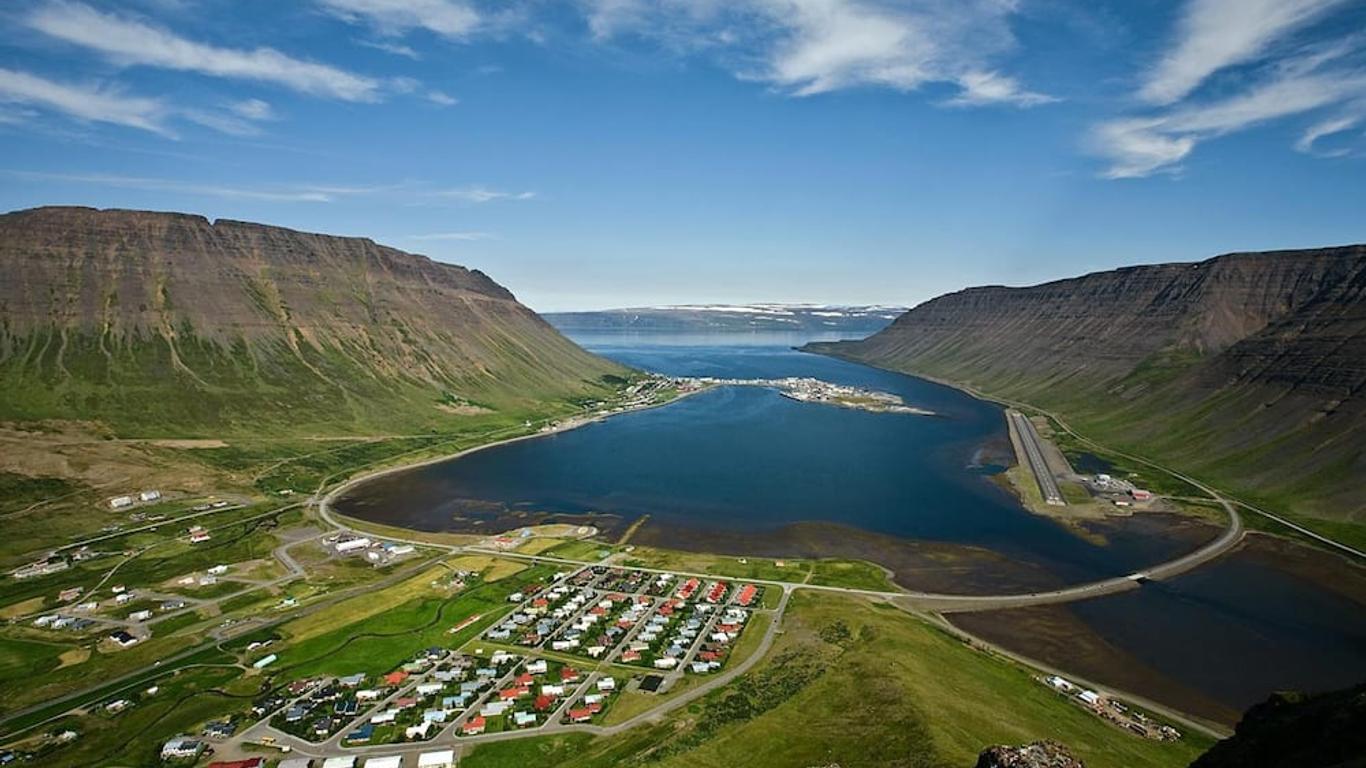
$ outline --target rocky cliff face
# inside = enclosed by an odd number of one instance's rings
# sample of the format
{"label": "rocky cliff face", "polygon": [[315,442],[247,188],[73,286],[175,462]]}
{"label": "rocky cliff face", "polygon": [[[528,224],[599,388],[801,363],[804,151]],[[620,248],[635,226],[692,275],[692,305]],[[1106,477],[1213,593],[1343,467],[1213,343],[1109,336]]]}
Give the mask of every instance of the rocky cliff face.
{"label": "rocky cliff face", "polygon": [[1190,768],[1282,768],[1288,766],[1299,768],[1360,768],[1366,765],[1366,685],[1359,685],[1351,689],[1312,695],[1296,693],[1278,693],[1249,709],[1239,723],[1233,736],[1217,744],[1193,763]]}
{"label": "rocky cliff face", "polygon": [[1291,505],[1306,513],[1366,520],[1366,507],[1356,480],[1366,468],[1366,442],[1358,437],[1366,422],[1366,245],[1326,249],[1225,255],[1198,263],[1132,267],[1024,288],[982,287],[942,296],[912,309],[882,332],[862,342],[812,346],[816,350],[962,383],[992,394],[1054,408],[1105,441],[1173,460],[1255,497]]}
{"label": "rocky cliff face", "polygon": [[579,349],[484,274],[382,246],[367,239],[335,237],[182,214],[44,207],[0,216],[0,382],[6,394],[0,409],[2,419],[89,418],[125,427],[228,425],[273,418],[288,424],[427,426],[472,403],[498,408],[548,398],[575,398],[601,389],[600,377],[621,369]]}

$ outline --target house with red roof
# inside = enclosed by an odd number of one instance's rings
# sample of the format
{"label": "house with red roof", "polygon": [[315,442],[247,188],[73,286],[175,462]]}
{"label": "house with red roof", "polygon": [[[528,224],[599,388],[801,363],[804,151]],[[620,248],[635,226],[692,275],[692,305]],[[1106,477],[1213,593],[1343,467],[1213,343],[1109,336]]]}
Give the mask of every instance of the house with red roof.
{"label": "house with red roof", "polygon": [[462,726],[462,733],[466,735],[478,735],[484,732],[486,725],[486,719],[482,716],[476,715],[465,722]]}

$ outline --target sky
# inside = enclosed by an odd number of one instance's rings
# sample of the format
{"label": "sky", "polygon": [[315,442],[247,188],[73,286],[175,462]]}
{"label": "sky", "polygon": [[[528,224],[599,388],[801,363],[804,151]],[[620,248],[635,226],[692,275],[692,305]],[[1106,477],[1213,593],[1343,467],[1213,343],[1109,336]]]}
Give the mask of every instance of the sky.
{"label": "sky", "polygon": [[1366,241],[1366,2],[1359,0],[302,0],[10,0],[0,5],[0,211],[58,204],[178,211],[356,236],[485,271],[539,311],[707,302],[914,303],[979,283],[1023,285],[1129,264],[1197,260],[1232,251],[1322,246]]}

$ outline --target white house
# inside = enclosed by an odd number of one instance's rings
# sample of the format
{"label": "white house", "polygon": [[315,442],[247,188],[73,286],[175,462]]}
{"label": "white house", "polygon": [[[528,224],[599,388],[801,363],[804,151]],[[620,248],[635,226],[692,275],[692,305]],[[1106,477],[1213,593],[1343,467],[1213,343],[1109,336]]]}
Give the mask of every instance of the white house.
{"label": "white house", "polygon": [[141,502],[150,502],[158,500],[161,498],[161,492],[158,490],[145,490],[139,493],[139,498]]}
{"label": "white house", "polygon": [[132,497],[127,495],[110,498],[108,502],[110,508],[116,510],[125,508],[130,506],[134,503]]}
{"label": "white house", "polygon": [[369,547],[372,543],[368,537],[359,537],[338,541],[335,546],[335,550],[339,553],[344,553],[356,551]]}
{"label": "white house", "polygon": [[422,753],[418,756],[417,768],[453,768],[455,764],[455,755],[454,751],[449,749]]}
{"label": "white house", "polygon": [[433,722],[429,720],[424,720],[419,724],[410,726],[405,729],[405,737],[410,740],[416,738],[426,738],[431,730],[434,726]]}

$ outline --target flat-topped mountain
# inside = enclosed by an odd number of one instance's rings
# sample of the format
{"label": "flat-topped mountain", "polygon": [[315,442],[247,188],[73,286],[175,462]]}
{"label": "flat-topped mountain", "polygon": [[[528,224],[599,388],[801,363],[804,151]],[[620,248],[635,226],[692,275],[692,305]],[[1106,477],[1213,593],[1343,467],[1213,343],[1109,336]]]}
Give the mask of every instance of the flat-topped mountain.
{"label": "flat-topped mountain", "polygon": [[1366,245],[1322,249],[1223,255],[1203,262],[1130,267],[1025,288],[977,287],[942,296],[911,309],[885,330],[861,342],[814,345],[810,349],[967,385],[992,395],[1028,402],[1058,411],[1083,431],[1112,444],[1163,458],[1251,496],[1315,515],[1366,522],[1366,500],[1359,491],[1366,463],[1366,305]]}
{"label": "flat-topped mountain", "polygon": [[368,239],[310,234],[282,228],[184,214],[60,207],[19,211],[0,216],[0,402],[0,420],[85,419],[103,421],[118,430],[156,434],[213,427],[427,428],[483,406],[498,409],[601,393],[605,376],[623,369],[576,347],[485,274],[376,244]]}
{"label": "flat-topped mountain", "polygon": [[904,307],[872,305],[829,305],[760,303],[743,305],[703,304],[643,307],[574,312],[547,313],[545,317],[553,325],[566,333],[628,331],[633,332],[746,333],[769,332],[871,334],[885,327],[905,311]]}

